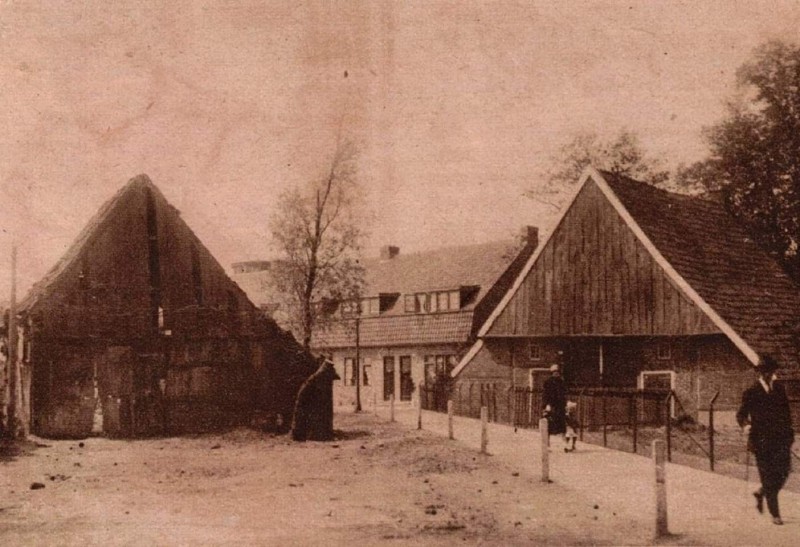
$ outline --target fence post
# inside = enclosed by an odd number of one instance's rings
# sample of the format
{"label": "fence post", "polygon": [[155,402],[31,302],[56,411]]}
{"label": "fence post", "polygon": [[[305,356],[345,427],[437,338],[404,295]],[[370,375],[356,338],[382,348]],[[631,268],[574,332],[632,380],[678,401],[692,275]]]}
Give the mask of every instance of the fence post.
{"label": "fence post", "polygon": [[488,428],[487,424],[488,418],[488,409],[485,405],[481,409],[481,454],[487,454],[488,436]]}
{"label": "fence post", "polygon": [[532,387],[527,391],[528,395],[528,416],[526,422],[528,427],[532,427],[533,423],[534,401],[534,393]]}
{"label": "fence post", "polygon": [[717,391],[710,401],[709,408],[709,423],[708,427],[709,433],[709,452],[710,470],[714,471],[715,464],[714,445],[715,440],[714,438],[715,434],[714,427],[714,405],[717,398],[719,394],[719,391]]}
{"label": "fence post", "polygon": [[652,449],[655,471],[655,503],[656,507],[655,534],[656,539],[668,535],[667,502],[665,469],[665,457],[664,442],[660,440],[654,440],[652,443]]}
{"label": "fence post", "polygon": [[548,420],[542,417],[539,421],[539,426],[541,441],[541,474],[542,472],[541,481],[546,483],[550,483],[549,474],[549,439]]}
{"label": "fence post", "polygon": [[667,461],[671,461],[671,418],[670,403],[674,393],[670,392],[665,400],[666,434],[666,443]]}
{"label": "fence post", "polygon": [[377,392],[373,391],[373,402],[372,406],[373,408],[373,412],[377,413]]}
{"label": "fence post", "polygon": [[507,393],[507,403],[509,418],[509,422],[511,426],[515,428],[517,427],[516,412],[516,399],[513,393],[513,387],[509,386]]}
{"label": "fence post", "polygon": [[631,410],[632,424],[633,432],[632,430],[633,442],[633,453],[636,454],[637,453],[638,439],[638,415],[637,417],[638,410],[637,405],[638,393],[635,393],[631,399]]}
{"label": "fence post", "polygon": [[423,389],[424,385],[421,381],[418,388],[419,398],[418,396],[417,428],[419,430],[423,429],[422,428],[422,409],[423,405],[422,403]]}
{"label": "fence post", "polygon": [[579,394],[579,438],[582,443],[584,439],[584,418],[585,414],[584,403],[584,394],[585,388],[582,388]]}
{"label": "fence post", "polygon": [[390,396],[390,422],[394,422],[395,420],[395,409],[394,407],[395,397],[393,393]]}
{"label": "fence post", "polygon": [[453,417],[453,402],[450,398],[447,402],[448,426],[448,436],[450,440],[454,440]]}
{"label": "fence post", "polygon": [[[490,403],[491,401],[491,421],[496,422],[497,420],[497,383],[493,384],[492,383]],[[488,419],[488,413],[487,415],[487,421]]]}
{"label": "fence post", "polygon": [[607,394],[605,389],[603,387],[602,396],[602,407],[603,429],[603,446],[607,448]]}

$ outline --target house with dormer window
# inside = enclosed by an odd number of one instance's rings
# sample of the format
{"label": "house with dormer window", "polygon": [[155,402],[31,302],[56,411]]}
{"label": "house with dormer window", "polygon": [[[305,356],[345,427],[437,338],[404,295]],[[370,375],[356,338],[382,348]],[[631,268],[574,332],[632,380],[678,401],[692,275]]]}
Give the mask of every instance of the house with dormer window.
{"label": "house with dormer window", "polygon": [[[532,254],[538,243],[538,230],[534,227],[524,227],[520,239],[445,248],[405,255],[395,246],[383,247],[378,258],[364,260],[365,284],[361,300],[340,302],[332,321],[315,333],[312,343],[314,353],[324,354],[333,361],[342,380],[334,384],[335,405],[354,405],[357,383],[364,405],[388,400],[394,395],[395,401],[410,401],[419,383],[431,384],[437,376],[447,376],[471,345],[479,328],[499,302]],[[356,367],[356,353],[361,366]]]}

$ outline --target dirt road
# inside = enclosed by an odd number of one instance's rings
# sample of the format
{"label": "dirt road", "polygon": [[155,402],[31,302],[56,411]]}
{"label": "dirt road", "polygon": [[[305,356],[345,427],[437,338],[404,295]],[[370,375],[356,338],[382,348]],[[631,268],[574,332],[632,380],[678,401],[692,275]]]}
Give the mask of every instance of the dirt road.
{"label": "dirt road", "polygon": [[[0,543],[7,545],[151,545],[240,544],[244,545],[447,544],[640,544],[648,542],[647,531],[637,531],[631,522],[595,505],[582,494],[539,482],[531,471],[510,468],[459,443],[424,432],[410,431],[366,413],[336,415],[337,442],[293,444],[284,437],[269,437],[247,429],[221,435],[136,441],[90,439],[83,441],[46,441],[30,455],[0,465]],[[32,483],[40,483],[45,487],[31,490]]]}

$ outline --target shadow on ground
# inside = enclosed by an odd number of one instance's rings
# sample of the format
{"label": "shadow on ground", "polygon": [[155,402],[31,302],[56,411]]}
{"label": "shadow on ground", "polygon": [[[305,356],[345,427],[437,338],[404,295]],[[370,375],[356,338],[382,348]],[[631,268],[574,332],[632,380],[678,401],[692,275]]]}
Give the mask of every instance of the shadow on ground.
{"label": "shadow on ground", "polygon": [[20,440],[0,439],[0,462],[8,462],[15,461],[18,457],[30,455],[39,447],[47,447],[48,445],[26,440]]}
{"label": "shadow on ground", "polygon": [[373,433],[368,430],[358,429],[348,430],[344,430],[334,429],[334,436],[335,440],[350,440],[366,438],[373,436]]}

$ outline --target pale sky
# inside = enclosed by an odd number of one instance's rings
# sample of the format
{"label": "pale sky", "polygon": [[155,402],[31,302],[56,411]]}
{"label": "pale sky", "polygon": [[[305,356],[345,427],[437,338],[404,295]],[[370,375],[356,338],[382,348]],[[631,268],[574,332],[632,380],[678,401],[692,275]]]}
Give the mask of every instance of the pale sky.
{"label": "pale sky", "polygon": [[100,205],[131,177],[146,172],[225,268],[234,261],[275,256],[267,225],[276,197],[284,189],[325,173],[334,150],[337,132],[361,145],[360,176],[369,209],[375,216],[366,252],[373,255],[381,245],[396,244],[404,253],[445,245],[507,239],[526,223],[547,227],[555,212],[522,196],[541,182],[540,172],[558,146],[583,129],[611,135],[625,127],[637,133],[648,151],[671,166],[701,158],[705,152],[700,129],[721,118],[725,99],[733,93],[735,71],[759,43],[772,38],[794,40],[800,27],[799,1],[466,2],[184,2],[20,2],[0,0],[0,287],[0,301],[7,300],[11,241],[18,241],[20,295],[52,266]]}

